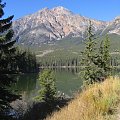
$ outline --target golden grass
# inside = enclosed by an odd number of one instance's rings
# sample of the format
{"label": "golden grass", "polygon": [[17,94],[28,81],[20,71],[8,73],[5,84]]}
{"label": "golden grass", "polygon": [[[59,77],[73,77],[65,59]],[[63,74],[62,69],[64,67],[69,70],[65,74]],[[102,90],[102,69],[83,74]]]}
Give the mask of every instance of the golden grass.
{"label": "golden grass", "polygon": [[87,89],[82,91],[74,100],[70,102],[68,106],[65,107],[59,111],[52,114],[53,115],[49,117],[45,120],[112,120],[110,119],[116,120],[114,117],[114,113],[118,104],[119,98],[120,98],[119,94],[120,90],[120,78],[116,77],[115,78],[111,77],[110,78],[101,83],[97,83],[93,85],[88,86],[88,88]]}

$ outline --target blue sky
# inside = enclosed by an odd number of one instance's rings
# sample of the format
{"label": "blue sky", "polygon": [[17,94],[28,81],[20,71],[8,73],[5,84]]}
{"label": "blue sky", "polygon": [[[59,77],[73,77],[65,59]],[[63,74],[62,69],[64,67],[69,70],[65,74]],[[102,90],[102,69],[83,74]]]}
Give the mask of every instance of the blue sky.
{"label": "blue sky", "polygon": [[6,6],[4,10],[5,12],[5,17],[12,15],[15,15],[14,20],[15,20],[22,17],[23,16],[33,13],[45,7],[52,8],[58,6],[62,6],[70,10],[75,13],[88,17],[93,18],[99,20],[109,21],[113,19],[117,16],[120,16],[120,0],[3,0],[3,2],[6,2]]}

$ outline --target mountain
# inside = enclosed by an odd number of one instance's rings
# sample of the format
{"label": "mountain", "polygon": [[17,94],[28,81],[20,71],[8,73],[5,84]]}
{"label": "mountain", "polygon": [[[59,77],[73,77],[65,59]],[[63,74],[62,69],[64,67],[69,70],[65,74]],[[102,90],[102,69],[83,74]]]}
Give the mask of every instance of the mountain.
{"label": "mountain", "polygon": [[109,21],[106,27],[103,31],[103,33],[115,34],[120,35],[120,16],[116,17],[113,21],[110,22]]}
{"label": "mountain", "polygon": [[89,20],[91,20],[94,27],[95,32],[99,34],[107,32],[111,33],[115,33],[119,34],[120,32],[118,29],[119,27],[120,19],[118,18],[117,18],[112,22],[108,22],[100,21],[92,19],[76,14],[73,13],[67,9],[60,6],[52,9],[45,8],[33,14],[29,15],[26,16],[13,22],[13,27],[15,34],[14,38],[17,39],[18,42],[25,45],[33,45],[31,46],[45,44],[49,43],[50,44],[54,44],[55,42],[56,41],[61,40],[61,39],[69,36],[72,37],[79,37],[84,38],[85,32],[89,23]]}
{"label": "mountain", "polygon": [[86,34],[86,28],[87,30],[89,23],[90,19],[94,28],[95,34],[100,35],[100,37],[95,42],[99,43],[104,39],[104,35],[107,33],[109,34],[110,42],[110,52],[114,59],[116,57],[120,59],[120,17],[116,17],[114,20],[106,22],[92,19],[76,14],[73,13],[67,9],[62,7],[57,7],[52,9],[45,8],[33,14],[29,15],[26,16],[13,22],[13,27],[15,34],[14,39],[17,39],[19,46],[24,49],[24,48],[29,47],[30,50],[34,51],[37,57],[37,60],[44,65],[46,65],[46,63],[53,63],[53,61],[55,61],[59,63],[61,61],[66,61],[76,59],[80,59],[80,54],[81,52],[84,48],[84,42],[81,41],[83,41]]}

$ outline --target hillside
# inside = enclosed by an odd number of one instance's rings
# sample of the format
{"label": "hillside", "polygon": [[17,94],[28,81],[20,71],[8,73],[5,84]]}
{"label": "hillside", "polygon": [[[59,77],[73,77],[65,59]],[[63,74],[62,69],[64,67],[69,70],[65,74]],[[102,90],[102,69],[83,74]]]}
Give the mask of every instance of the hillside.
{"label": "hillside", "polygon": [[59,111],[52,114],[53,115],[49,117],[45,120],[118,120],[117,117],[117,108],[120,103],[119,102],[120,96],[119,91],[120,93],[120,78],[112,78],[112,77],[106,80],[102,83],[97,83],[88,87],[79,94],[78,94],[76,98],[68,104],[69,105]]}
{"label": "hillside", "polygon": [[[66,37],[59,41],[55,42],[55,44],[53,45],[43,45],[39,48],[33,47],[31,47],[31,51],[32,50],[36,51],[36,54],[39,61],[43,63],[44,62],[45,64],[46,60],[48,62],[56,61],[56,62],[60,61],[61,58],[63,61],[72,59],[76,58],[74,59],[79,59],[80,62],[81,54],[81,50],[82,52],[85,46],[83,39],[82,39],[78,37],[72,38]],[[110,36],[109,34],[110,44],[110,53],[113,59],[117,58],[118,59],[120,59],[120,36],[115,34],[111,34]],[[102,42],[100,41],[106,38],[105,37],[105,36],[103,36],[99,37],[96,41],[98,43]],[[42,54],[45,53],[46,53],[47,50],[47,54]],[[99,47],[99,43],[98,46],[95,47]],[[118,60],[119,64],[120,62],[119,60]]]}

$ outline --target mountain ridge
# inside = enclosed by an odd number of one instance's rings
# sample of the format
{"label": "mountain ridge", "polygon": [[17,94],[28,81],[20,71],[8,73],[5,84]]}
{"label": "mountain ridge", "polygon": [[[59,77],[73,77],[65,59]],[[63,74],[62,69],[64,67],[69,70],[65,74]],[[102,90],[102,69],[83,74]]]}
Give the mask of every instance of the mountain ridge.
{"label": "mountain ridge", "polygon": [[28,15],[19,19],[14,22],[13,23],[13,29],[15,32],[14,40],[15,39],[17,39],[19,43],[21,43],[25,45],[39,45],[53,43],[58,40],[59,40],[68,36],[75,37],[79,37],[84,38],[85,33],[87,28],[89,24],[89,20],[91,20],[95,31],[95,33],[103,34],[106,33],[112,34],[113,33],[120,35],[120,18],[119,16],[114,19],[114,20],[109,22],[97,20],[89,18],[76,14],[61,6],[56,7],[51,9],[47,8],[42,9],[35,13],[30,15]]}

